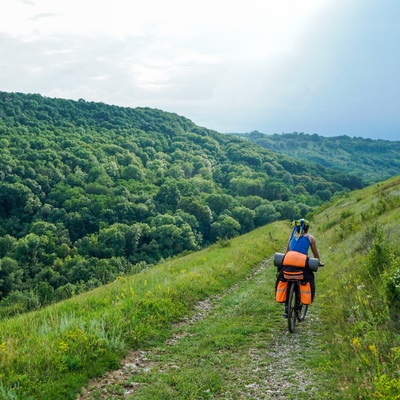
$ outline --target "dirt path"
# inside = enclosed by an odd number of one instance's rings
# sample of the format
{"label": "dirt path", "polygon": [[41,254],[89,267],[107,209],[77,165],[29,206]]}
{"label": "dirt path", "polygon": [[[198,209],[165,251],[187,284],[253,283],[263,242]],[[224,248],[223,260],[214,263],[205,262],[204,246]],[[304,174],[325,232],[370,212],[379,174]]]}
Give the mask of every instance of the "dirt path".
{"label": "dirt path", "polygon": [[[287,322],[282,318],[282,323],[274,334],[273,343],[266,354],[265,348],[251,348],[250,353],[250,365],[246,365],[246,374],[254,378],[254,383],[245,383],[240,390],[242,399],[307,399],[316,397],[317,388],[311,372],[306,367],[309,355],[315,346],[315,332],[312,328],[317,321],[311,310],[304,323],[298,323],[295,334],[290,334],[287,330]],[[147,351],[131,351],[121,363],[121,368],[110,372],[99,378],[92,380],[76,400],[109,400],[126,399],[134,395],[135,389],[139,383],[128,383],[132,375],[162,368],[154,362],[154,355],[159,349]],[[230,288],[221,295],[213,297],[198,303],[192,316],[174,326],[175,335],[165,343],[165,346],[175,346],[185,335],[188,327],[205,318],[211,314],[220,300],[240,287],[244,281]],[[267,267],[272,267],[272,259],[266,259],[257,270],[247,277],[245,281],[253,279],[258,275],[264,272]],[[170,367],[179,369],[179,366],[169,366]]]}

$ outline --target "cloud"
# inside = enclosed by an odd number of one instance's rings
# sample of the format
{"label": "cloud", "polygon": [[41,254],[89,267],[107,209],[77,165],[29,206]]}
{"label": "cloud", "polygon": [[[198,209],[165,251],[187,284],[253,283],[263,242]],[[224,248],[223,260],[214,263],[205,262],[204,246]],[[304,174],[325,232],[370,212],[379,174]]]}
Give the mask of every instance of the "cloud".
{"label": "cloud", "polygon": [[384,127],[386,135],[398,133],[399,124],[395,108],[399,101],[399,80],[397,76],[400,61],[398,52],[399,26],[395,16],[400,7],[394,0],[387,0],[384,6],[371,0],[347,2],[343,0],[286,0],[218,1],[204,0],[200,2],[150,0],[138,4],[129,0],[105,0],[98,2],[91,0],[41,0],[25,1],[3,0],[0,18],[0,89],[8,91],[34,92],[49,96],[96,101],[125,106],[149,106],[181,114],[204,126],[224,132],[260,130],[267,133],[293,130],[326,134],[348,134],[379,135]]}

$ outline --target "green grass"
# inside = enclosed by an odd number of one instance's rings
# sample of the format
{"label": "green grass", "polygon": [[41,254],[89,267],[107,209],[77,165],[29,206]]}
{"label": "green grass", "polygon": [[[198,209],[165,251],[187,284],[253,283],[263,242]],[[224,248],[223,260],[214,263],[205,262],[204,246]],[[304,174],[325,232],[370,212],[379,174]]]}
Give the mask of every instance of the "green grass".
{"label": "green grass", "polygon": [[282,333],[286,330],[286,322],[282,317],[282,307],[274,303],[274,291],[275,269],[271,264],[264,271],[215,303],[213,311],[206,319],[184,329],[185,336],[174,346],[164,346],[150,355],[153,367],[150,372],[132,376],[132,382],[140,384],[132,398],[139,399],[197,399],[218,398],[231,399],[248,398],[252,393],[252,388],[262,387],[269,378],[268,369],[268,354],[276,339],[277,329]]}
{"label": "green grass", "polygon": [[164,342],[171,332],[171,324],[189,314],[196,302],[221,292],[242,279],[259,265],[264,258],[280,250],[288,229],[286,225],[277,223],[230,241],[222,246],[215,246],[200,252],[166,262],[136,275],[122,278],[111,284],[42,310],[0,322],[0,356],[1,368],[0,377],[4,398],[45,399],[75,399],[78,391],[91,378],[111,369],[118,367],[120,359],[131,349],[146,349]]}
{"label": "green grass", "polygon": [[325,230],[320,229],[316,232],[327,266],[319,276],[320,280],[319,301],[325,341],[324,351],[320,355],[318,362],[326,366],[338,390],[337,398],[344,399],[364,398],[399,399],[400,375],[399,361],[400,357],[400,326],[391,313],[391,306],[386,294],[386,278],[400,263],[399,241],[398,236],[400,215],[399,178],[394,178],[383,184],[379,184],[360,192],[351,193],[337,204],[327,208],[316,217],[316,226],[324,226],[320,221],[328,221],[325,227],[329,226],[329,221],[339,221]]}

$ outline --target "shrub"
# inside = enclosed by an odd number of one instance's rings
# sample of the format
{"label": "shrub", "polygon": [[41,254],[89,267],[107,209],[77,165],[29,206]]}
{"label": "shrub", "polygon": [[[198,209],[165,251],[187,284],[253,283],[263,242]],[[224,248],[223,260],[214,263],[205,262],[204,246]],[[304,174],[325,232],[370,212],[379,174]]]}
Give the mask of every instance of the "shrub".
{"label": "shrub", "polygon": [[381,275],[385,271],[389,271],[391,266],[392,254],[389,243],[385,238],[382,228],[378,223],[374,223],[369,229],[364,232],[362,239],[364,243],[365,247],[368,251],[368,271],[372,277],[376,277]]}
{"label": "shrub", "polygon": [[400,257],[394,257],[392,262],[393,266],[392,271],[386,275],[385,284],[385,292],[391,312],[391,316],[393,320],[400,320]]}

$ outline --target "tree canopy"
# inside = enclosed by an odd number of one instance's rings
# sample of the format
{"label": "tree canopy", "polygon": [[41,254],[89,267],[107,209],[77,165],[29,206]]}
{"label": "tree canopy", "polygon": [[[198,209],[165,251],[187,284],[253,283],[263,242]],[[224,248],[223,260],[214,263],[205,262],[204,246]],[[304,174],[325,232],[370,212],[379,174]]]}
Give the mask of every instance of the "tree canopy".
{"label": "tree canopy", "polygon": [[[299,132],[268,135],[255,131],[244,134],[234,134],[238,137],[244,138],[263,147],[294,158],[298,160],[307,160],[325,167],[334,169],[341,172],[350,173],[355,176],[370,184],[385,180],[400,173],[400,141],[376,140],[358,137],[351,138],[345,135],[330,137],[324,137],[317,134],[306,134]],[[353,176],[347,179],[354,179]]]}
{"label": "tree canopy", "polygon": [[[13,298],[13,310],[32,308],[108,282],[125,273],[135,272],[148,265],[186,251],[192,251],[213,243],[220,238],[230,238],[272,221],[303,216],[336,194],[362,187],[361,179],[343,172],[280,155],[242,138],[222,134],[196,125],[186,118],[151,108],[126,108],[91,102],[47,98],[37,94],[8,93],[0,92],[0,299]],[[10,302],[0,301],[0,311],[2,304],[10,310]]]}

